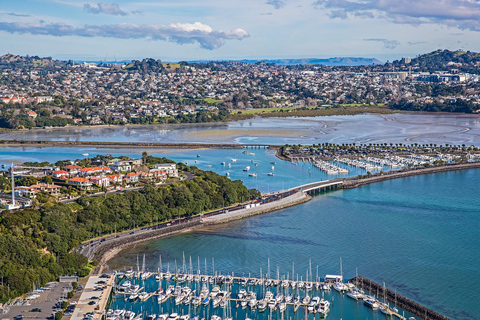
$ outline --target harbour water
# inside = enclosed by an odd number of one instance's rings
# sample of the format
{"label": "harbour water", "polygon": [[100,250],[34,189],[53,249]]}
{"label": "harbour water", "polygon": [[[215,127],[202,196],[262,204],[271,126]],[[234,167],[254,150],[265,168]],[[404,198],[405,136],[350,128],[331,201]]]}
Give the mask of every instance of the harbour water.
{"label": "harbour water", "polygon": [[[340,190],[323,194],[304,204],[283,210],[185,234],[141,244],[122,252],[110,262],[117,269],[135,265],[136,257],[147,254],[147,267],[156,270],[160,253],[165,264],[182,261],[182,254],[208,260],[215,259],[215,269],[225,273],[235,271],[237,275],[258,274],[260,268],[266,269],[268,257],[273,270],[279,269],[282,274],[290,272],[293,261],[299,275],[305,274],[311,258],[314,271],[318,265],[321,274],[339,273],[339,256],[343,259],[344,274],[347,279],[353,277],[357,266],[360,274],[380,283],[385,281],[387,287],[453,319],[478,319],[480,311],[476,291],[480,284],[480,199],[478,195],[479,169],[434,174],[387,181],[350,190]],[[395,143],[480,144],[480,125],[478,115],[373,115],[292,119],[256,119],[240,122],[196,127],[158,128],[159,132],[146,128],[125,127],[115,128],[76,128],[3,134],[0,138],[55,140],[186,142],[293,143],[363,143],[390,142]],[[307,163],[294,165],[277,159],[271,151],[260,149],[248,149],[256,155],[243,154],[241,149],[227,150],[157,150],[147,150],[152,155],[163,156],[224,175],[228,172],[232,179],[241,179],[249,187],[257,188],[263,192],[285,189],[309,182],[333,178]],[[31,147],[1,147],[0,164],[29,161],[50,161],[84,158],[83,154],[88,153],[89,157],[98,154],[126,155],[137,159],[144,150],[134,149]],[[358,316],[354,314],[343,319],[380,319],[382,315]],[[242,169],[249,164],[258,174],[256,178],[248,176]],[[363,170],[352,169],[348,175],[365,174]],[[275,176],[267,176],[273,164]],[[281,127],[285,133],[270,131]],[[346,309],[356,307],[345,305]]]}
{"label": "harbour water", "polygon": [[0,134],[0,139],[46,140],[55,141],[102,141],[129,142],[196,143],[283,144],[346,143],[437,143],[480,145],[480,116],[464,114],[410,114],[406,113],[385,115],[369,114],[350,116],[340,116],[297,118],[260,118],[224,123],[185,125],[127,126],[99,127],[75,127],[41,130],[18,131]]}
{"label": "harbour water", "polygon": [[[286,161],[282,161],[277,158],[274,150],[248,148],[247,153],[243,153],[242,149],[204,149],[200,150],[166,149],[147,150],[150,155],[164,157],[198,167],[203,170],[211,170],[223,175],[228,175],[233,180],[242,180],[248,188],[256,188],[264,193],[288,189],[302,184],[341,177],[355,176],[359,174],[365,174],[366,170],[337,163],[341,167],[349,168],[350,173],[330,175],[313,166],[310,162],[301,162],[294,164]],[[140,158],[144,149],[116,149],[88,147],[45,147],[41,148],[35,147],[2,147],[0,155],[0,163],[8,167],[13,163],[22,163],[28,161],[46,161],[55,163],[56,161],[68,159],[72,160],[92,157],[98,154],[117,156],[125,155],[134,158]],[[249,176],[250,173],[257,173],[256,177]],[[247,166],[251,167],[249,171],[243,171]],[[384,170],[391,170],[387,166]],[[267,174],[274,173],[273,177]]]}
{"label": "harbour water", "polygon": [[[131,285],[137,285],[141,288],[141,292],[153,293],[163,289],[164,294],[169,286],[187,288],[192,291],[191,296],[200,296],[203,288],[212,293],[214,286],[218,285],[218,289],[227,293],[228,301],[225,305],[214,305],[212,297],[209,302],[195,306],[193,302],[183,303],[187,299],[176,301],[175,295],[168,298],[163,302],[158,300],[159,295],[153,295],[144,301],[132,298],[131,294],[118,293],[114,295],[110,306],[110,310],[120,310],[133,311],[137,316],[141,315],[143,319],[147,319],[149,315],[156,315],[177,313],[181,315],[199,316],[199,318],[212,319],[212,315],[217,315],[224,319],[228,317],[235,319],[255,319],[259,320],[278,319],[289,319],[293,320],[308,319],[312,320],[324,318],[331,319],[370,319],[381,320],[386,318],[380,311],[369,308],[360,300],[354,300],[348,297],[344,293],[340,293],[333,289],[324,290],[313,285],[311,290],[279,286],[252,285],[249,280],[244,286],[238,282],[231,284],[211,284],[204,282],[187,281],[180,283],[171,280],[155,280],[154,275],[145,280],[134,278],[130,280],[119,280],[119,285],[128,281]],[[257,305],[253,308],[247,305],[242,307],[240,298],[242,289],[247,292],[254,293],[257,301],[259,301],[271,293],[274,298],[278,297],[279,301],[272,309],[268,307],[263,311]],[[308,312],[307,305],[300,305],[302,301],[307,295],[311,300],[315,297],[329,301],[329,311],[326,317],[316,312]],[[286,306],[285,310],[281,310],[277,307],[284,298],[290,295],[290,299]],[[404,314],[407,318],[412,315],[399,309],[399,315]],[[294,304],[294,300],[298,296],[301,302]],[[193,269],[197,267],[198,263],[193,263]],[[279,279],[286,278],[287,275],[281,275]],[[379,301],[383,301],[382,297],[378,297]],[[200,262],[201,269],[204,263]],[[394,308],[394,303],[389,305]],[[204,297],[199,301],[204,301]]]}
{"label": "harbour water", "polygon": [[476,295],[480,277],[480,241],[480,199],[477,191],[480,172],[476,169],[419,176],[387,181],[349,190],[339,190],[317,196],[310,202],[283,210],[189,233],[144,243],[123,251],[110,262],[111,267],[121,269],[126,266],[134,266],[137,256],[147,254],[147,267],[156,270],[160,253],[164,262],[171,266],[182,261],[182,255],[191,256],[194,262],[199,256],[201,261],[215,259],[215,269],[226,274],[234,270],[237,275],[258,274],[260,268],[267,269],[268,257],[273,271],[278,268],[281,274],[291,271],[293,261],[300,276],[308,270],[310,258],[315,271],[317,264],[321,274],[340,273],[339,256],[343,258],[343,270],[346,278],[353,278],[357,267],[359,273],[379,283],[385,281],[387,287],[452,319],[478,319],[478,299]]}

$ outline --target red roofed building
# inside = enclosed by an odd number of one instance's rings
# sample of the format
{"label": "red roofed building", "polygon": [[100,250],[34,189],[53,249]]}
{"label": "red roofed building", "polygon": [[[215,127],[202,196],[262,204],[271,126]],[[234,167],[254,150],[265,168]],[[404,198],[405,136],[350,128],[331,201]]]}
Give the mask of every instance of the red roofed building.
{"label": "red roofed building", "polygon": [[59,171],[55,171],[52,173],[53,177],[61,179],[65,179],[69,177],[69,173],[67,171],[63,170],[57,170]]}
{"label": "red roofed building", "polygon": [[128,183],[134,183],[139,181],[140,173],[129,172],[123,179],[124,181]]}
{"label": "red roofed building", "polygon": [[89,189],[92,185],[92,183],[87,179],[79,177],[77,177],[68,180],[68,184],[75,186],[81,189]]}

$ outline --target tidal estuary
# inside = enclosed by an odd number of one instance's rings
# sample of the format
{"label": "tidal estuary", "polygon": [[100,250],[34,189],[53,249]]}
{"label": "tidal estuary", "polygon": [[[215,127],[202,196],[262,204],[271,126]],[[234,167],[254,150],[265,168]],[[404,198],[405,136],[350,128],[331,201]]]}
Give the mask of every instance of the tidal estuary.
{"label": "tidal estuary", "polygon": [[[304,277],[311,261],[314,276],[318,265],[319,275],[340,273],[339,257],[343,259],[344,278],[353,278],[357,267],[358,273],[391,289],[452,319],[479,319],[480,301],[476,293],[480,284],[480,200],[478,194],[480,169],[417,176],[382,182],[354,189],[333,191],[315,196],[312,201],[287,209],[141,244],[123,251],[109,262],[110,267],[120,269],[136,265],[137,258],[146,254],[146,267],[156,272],[160,254],[164,265],[182,264],[183,254],[196,262],[199,256],[202,266],[206,258],[209,269],[215,260],[215,269],[225,274],[233,272],[239,276],[251,274],[258,277],[261,267],[265,274],[269,258],[272,272],[291,275],[293,262],[298,275]],[[7,139],[109,141],[213,142],[262,143],[386,143],[423,143],[480,145],[480,124],[478,115],[421,115],[399,114],[326,117],[298,119],[255,119],[227,124],[219,124],[197,127],[181,126],[175,129],[157,127],[77,128],[2,134],[0,138]],[[241,149],[205,150],[157,150],[147,150],[151,155],[163,156],[224,175],[228,173],[232,179],[242,179],[248,188],[257,188],[263,192],[280,190],[310,182],[334,178],[314,168],[309,163],[294,165],[277,159],[272,151],[261,149],[249,149],[249,154],[243,154]],[[131,149],[2,147],[0,163],[32,161],[51,161],[83,158],[86,152],[91,156],[98,154],[125,155],[138,158],[143,150]],[[335,300],[329,319],[384,319],[383,315],[332,293]],[[249,177],[242,169],[246,166],[254,167],[258,174],[257,178]],[[351,170],[348,177],[366,172]],[[268,130],[285,129],[284,135]],[[273,169],[276,176],[267,176]],[[232,167],[220,164],[224,161]]]}

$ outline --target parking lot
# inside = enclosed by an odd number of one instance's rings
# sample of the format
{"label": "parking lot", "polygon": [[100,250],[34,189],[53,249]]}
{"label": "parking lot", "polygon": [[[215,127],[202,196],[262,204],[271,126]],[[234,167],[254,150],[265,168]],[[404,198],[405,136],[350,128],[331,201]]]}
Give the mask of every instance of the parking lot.
{"label": "parking lot", "polygon": [[91,319],[100,319],[103,311],[105,308],[114,278],[113,276],[108,277],[102,276],[90,276],[80,297],[74,312],[71,318],[72,320]]}
{"label": "parking lot", "polygon": [[18,319],[22,318],[35,319],[49,319],[55,312],[54,306],[61,301],[65,300],[68,292],[72,290],[71,284],[68,283],[52,282],[43,287],[41,291],[37,291],[35,296],[25,299],[18,299],[9,305],[4,306],[2,315],[0,314],[1,319]]}

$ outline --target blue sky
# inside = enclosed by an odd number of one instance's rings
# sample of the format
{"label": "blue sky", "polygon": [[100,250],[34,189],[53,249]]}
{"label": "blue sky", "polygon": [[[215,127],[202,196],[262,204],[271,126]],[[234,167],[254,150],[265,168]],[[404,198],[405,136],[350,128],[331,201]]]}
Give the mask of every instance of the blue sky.
{"label": "blue sky", "polygon": [[411,56],[439,49],[480,51],[480,1],[476,0],[228,0],[143,0],[137,1],[117,0],[113,1],[61,0],[2,0],[0,11],[0,34],[1,40],[0,54],[9,53],[48,56],[64,59],[81,59],[106,60],[151,57],[170,61],[208,59],[277,58],[353,56],[376,57],[383,61],[404,56]]}

